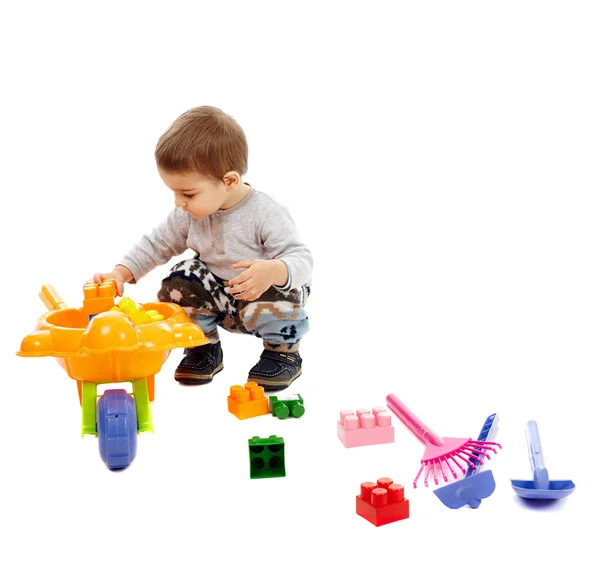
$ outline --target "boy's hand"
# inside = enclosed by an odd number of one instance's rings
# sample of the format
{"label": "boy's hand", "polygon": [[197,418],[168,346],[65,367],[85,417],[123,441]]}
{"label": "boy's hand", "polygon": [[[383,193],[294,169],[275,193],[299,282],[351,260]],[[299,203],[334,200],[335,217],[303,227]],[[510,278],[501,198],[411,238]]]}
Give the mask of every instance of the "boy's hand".
{"label": "boy's hand", "polygon": [[124,284],[132,279],[133,276],[129,269],[123,266],[117,266],[111,272],[105,273],[95,273],[93,277],[94,282],[99,284],[106,279],[114,279],[118,296],[123,296],[124,288]]}
{"label": "boy's hand", "polygon": [[253,301],[257,299],[269,288],[273,285],[283,286],[287,283],[288,275],[288,270],[286,264],[279,260],[242,260],[231,266],[234,268],[244,268],[246,269],[237,276],[227,282],[227,293],[232,294],[234,299],[241,300]]}

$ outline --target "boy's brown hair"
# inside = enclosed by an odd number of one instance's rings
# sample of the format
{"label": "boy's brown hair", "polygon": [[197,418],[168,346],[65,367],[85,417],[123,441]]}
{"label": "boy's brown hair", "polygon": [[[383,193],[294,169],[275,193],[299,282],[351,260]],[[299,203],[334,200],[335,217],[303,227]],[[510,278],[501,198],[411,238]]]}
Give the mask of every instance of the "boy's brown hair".
{"label": "boy's brown hair", "polygon": [[192,171],[222,179],[228,171],[237,171],[241,176],[247,172],[248,156],[248,146],[245,133],[235,119],[217,108],[210,106],[202,106],[191,109],[180,115],[158,140],[155,151],[156,164],[165,171],[186,172]]}

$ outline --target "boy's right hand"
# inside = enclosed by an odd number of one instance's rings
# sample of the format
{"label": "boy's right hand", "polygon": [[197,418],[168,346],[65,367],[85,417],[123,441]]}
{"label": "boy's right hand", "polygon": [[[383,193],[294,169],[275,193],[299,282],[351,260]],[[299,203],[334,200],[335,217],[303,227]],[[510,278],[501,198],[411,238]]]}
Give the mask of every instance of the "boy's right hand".
{"label": "boy's right hand", "polygon": [[134,278],[129,269],[123,266],[117,266],[111,272],[105,273],[95,273],[93,277],[94,282],[100,284],[102,280],[111,279],[115,281],[118,296],[123,296],[124,288],[124,284]]}

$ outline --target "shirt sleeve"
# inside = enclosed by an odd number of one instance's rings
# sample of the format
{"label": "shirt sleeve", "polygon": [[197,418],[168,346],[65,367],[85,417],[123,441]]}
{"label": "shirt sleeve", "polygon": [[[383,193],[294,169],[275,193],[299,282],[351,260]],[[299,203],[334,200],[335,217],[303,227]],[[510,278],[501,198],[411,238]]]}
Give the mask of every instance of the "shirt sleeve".
{"label": "shirt sleeve", "polygon": [[269,258],[283,261],[288,269],[288,283],[279,290],[298,288],[308,283],[311,277],[313,266],[313,257],[311,252],[301,240],[296,226],[287,208],[277,204],[268,213],[261,229],[261,238]]}
{"label": "shirt sleeve", "polygon": [[184,252],[188,247],[187,245],[191,216],[177,207],[169,214],[167,218],[163,221],[150,232],[142,236],[138,243],[129,250],[118,264],[125,266],[130,270],[134,277],[131,283],[135,283],[152,270],[157,267],[167,262],[172,258]]}
{"label": "shirt sleeve", "polygon": [[290,289],[291,285],[291,274],[289,268],[286,263],[287,273],[287,280],[285,285],[283,286],[278,286],[274,285],[273,287],[278,290],[282,291],[286,291]]}

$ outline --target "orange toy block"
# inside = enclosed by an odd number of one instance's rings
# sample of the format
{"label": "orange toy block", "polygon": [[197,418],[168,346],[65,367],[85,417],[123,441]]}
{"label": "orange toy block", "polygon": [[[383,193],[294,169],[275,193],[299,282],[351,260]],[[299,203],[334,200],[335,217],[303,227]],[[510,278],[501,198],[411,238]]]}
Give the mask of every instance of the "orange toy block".
{"label": "orange toy block", "polygon": [[83,307],[88,315],[95,315],[105,311],[109,311],[115,305],[114,298],[117,294],[116,286],[113,280],[105,280],[99,285],[92,280],[85,282],[83,290],[84,296]]}
{"label": "orange toy block", "polygon": [[265,415],[269,413],[268,401],[264,393],[264,388],[260,386],[255,382],[247,382],[244,386],[236,385],[230,387],[230,393],[228,397],[228,410],[241,420],[262,415]]}

